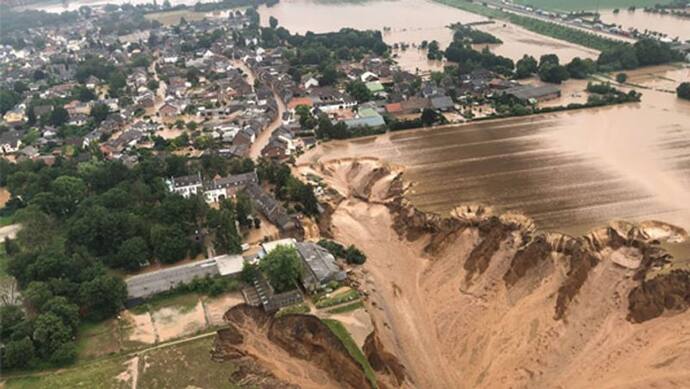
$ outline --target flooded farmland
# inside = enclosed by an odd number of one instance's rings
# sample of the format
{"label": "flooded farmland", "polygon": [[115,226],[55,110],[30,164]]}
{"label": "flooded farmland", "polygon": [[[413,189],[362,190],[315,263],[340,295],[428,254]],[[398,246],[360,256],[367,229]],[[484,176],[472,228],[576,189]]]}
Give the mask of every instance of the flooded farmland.
{"label": "flooded farmland", "polygon": [[626,30],[630,28],[636,28],[641,31],[647,30],[659,32],[666,34],[672,39],[678,37],[681,41],[690,39],[690,19],[685,19],[677,16],[656,14],[645,12],[638,10],[634,12],[623,10],[616,14],[611,10],[600,11],[602,20],[607,23],[614,23]]}
{"label": "flooded farmland", "polygon": [[[326,160],[364,156],[380,158],[405,168],[405,177],[412,186],[408,196],[422,210],[445,213],[462,204],[482,204],[500,211],[513,211],[526,214],[535,220],[539,228],[578,234],[614,219],[640,220],[657,219],[690,229],[690,102],[681,101],[671,94],[645,89],[642,103],[596,109],[560,113],[398,133],[351,141],[328,143],[303,157],[303,161]],[[664,70],[663,74],[679,75],[685,73]]]}
{"label": "flooded farmland", "polygon": [[[382,30],[384,41],[390,45],[397,43],[405,43],[411,45],[407,51],[396,51],[398,61],[402,67],[410,71],[421,70],[442,69],[443,63],[439,61],[427,61],[425,52],[414,47],[425,41],[437,40],[442,48],[447,47],[452,38],[451,30],[446,27],[454,22],[469,23],[489,20],[484,17],[430,1],[422,0],[369,1],[359,2],[324,2],[304,0],[284,0],[272,7],[263,6],[259,9],[262,25],[268,25],[268,21],[271,16],[277,18],[280,24],[291,31],[303,34],[309,31],[317,33],[335,31],[346,28]],[[584,58],[595,58],[599,52],[590,49],[538,35],[513,25],[501,22],[477,27],[495,35],[505,43],[498,45],[491,45],[490,49],[496,53],[517,60],[527,53],[538,57],[543,54],[554,53],[567,62],[577,56]]]}

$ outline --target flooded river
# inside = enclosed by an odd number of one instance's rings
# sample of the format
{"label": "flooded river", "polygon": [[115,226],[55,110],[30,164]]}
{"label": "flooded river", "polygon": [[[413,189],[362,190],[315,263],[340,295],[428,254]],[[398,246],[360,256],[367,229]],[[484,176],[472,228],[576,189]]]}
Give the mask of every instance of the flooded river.
{"label": "flooded river", "polygon": [[[423,210],[445,213],[461,204],[481,204],[493,207],[499,211],[517,211],[532,217],[540,228],[578,234],[614,219],[642,220],[655,219],[690,228],[690,102],[680,100],[668,93],[646,90],[642,103],[561,113],[391,134],[347,142],[327,143],[304,157],[303,161],[325,160],[363,156],[378,157],[405,168],[406,178],[412,184],[410,199]],[[664,71],[664,77],[688,73]]]}
{"label": "flooded river", "polygon": [[612,10],[605,10],[600,12],[602,20],[607,23],[614,23],[626,30],[633,27],[641,31],[647,30],[659,32],[666,34],[672,39],[677,37],[683,40],[690,40],[690,19],[686,19],[669,15],[662,15],[644,12],[641,9],[631,13],[626,10],[621,10],[618,14],[614,14]]}
{"label": "flooded river", "polygon": [[[442,69],[443,63],[436,61],[427,61],[425,52],[412,47],[418,45],[424,40],[437,40],[443,50],[452,40],[452,31],[446,27],[455,22],[467,23],[486,21],[484,17],[430,1],[424,0],[409,0],[346,2],[339,2],[300,0],[283,0],[273,7],[263,7],[259,9],[262,25],[268,25],[268,21],[271,16],[277,18],[280,24],[291,31],[300,33],[337,31],[342,28],[371,29],[382,31],[384,39],[388,44],[405,43],[411,46],[407,51],[396,51],[398,61],[402,67],[410,71],[431,69],[438,70]],[[573,57],[594,58],[599,54],[595,51],[579,46],[535,34],[514,25],[501,23],[477,27],[495,35],[505,43],[500,45],[493,45],[489,48],[498,54],[519,60],[526,52],[537,57],[543,54],[555,53],[564,61],[570,61]]]}

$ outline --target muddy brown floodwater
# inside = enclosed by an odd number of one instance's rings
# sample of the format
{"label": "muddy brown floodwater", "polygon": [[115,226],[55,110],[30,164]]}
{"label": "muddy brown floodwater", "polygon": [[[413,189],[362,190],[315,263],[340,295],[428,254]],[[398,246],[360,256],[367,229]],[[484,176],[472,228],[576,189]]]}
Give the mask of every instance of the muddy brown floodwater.
{"label": "muddy brown floodwater", "polygon": [[[657,219],[690,229],[690,102],[682,101],[669,93],[645,90],[642,103],[596,109],[584,110],[389,134],[345,142],[329,142],[302,157],[301,161],[329,160],[353,157],[377,157],[405,168],[405,177],[412,185],[409,195],[414,204],[426,211],[446,213],[461,204],[479,204],[491,206],[500,211],[516,211],[532,217],[540,229],[559,231],[578,235],[614,219],[640,220]],[[684,74],[672,70],[663,74]]]}
{"label": "muddy brown floodwater", "polygon": [[[337,31],[343,28],[367,29],[382,30],[384,41],[390,45],[397,43],[407,43],[411,47],[404,51],[395,51],[398,63],[407,71],[441,70],[444,62],[427,60],[425,52],[416,48],[423,40],[437,40],[441,48],[445,50],[452,38],[451,30],[446,27],[454,22],[469,23],[489,20],[482,16],[430,1],[422,0],[369,1],[355,2],[323,2],[304,0],[283,0],[273,7],[260,6],[261,25],[268,25],[268,20],[272,16],[278,19],[279,24],[291,31],[303,34],[309,31],[319,33]],[[498,54],[518,60],[526,53],[539,57],[544,54],[555,53],[565,62],[569,62],[573,57],[594,58],[598,55],[596,51],[561,41],[538,35],[513,25],[500,23],[478,27],[492,33],[505,43],[498,45],[493,45],[489,48]]]}
{"label": "muddy brown floodwater", "polygon": [[605,10],[600,12],[602,20],[607,23],[614,23],[626,30],[634,27],[641,31],[648,30],[659,32],[666,34],[672,39],[677,37],[681,40],[685,40],[690,39],[690,19],[686,19],[669,15],[662,15],[644,12],[641,9],[634,12],[629,12],[625,10],[621,10],[618,14],[614,14],[612,10]]}

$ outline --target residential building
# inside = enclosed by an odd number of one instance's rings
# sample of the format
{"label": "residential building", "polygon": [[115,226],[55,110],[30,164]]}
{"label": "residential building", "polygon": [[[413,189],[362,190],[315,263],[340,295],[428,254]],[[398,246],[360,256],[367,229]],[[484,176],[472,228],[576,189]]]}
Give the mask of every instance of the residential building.
{"label": "residential building", "polygon": [[306,291],[312,292],[324,288],[332,281],[342,281],[346,279],[346,273],[340,269],[336,262],[335,258],[329,251],[315,243],[311,242],[297,242],[296,248],[303,262],[302,283]]}

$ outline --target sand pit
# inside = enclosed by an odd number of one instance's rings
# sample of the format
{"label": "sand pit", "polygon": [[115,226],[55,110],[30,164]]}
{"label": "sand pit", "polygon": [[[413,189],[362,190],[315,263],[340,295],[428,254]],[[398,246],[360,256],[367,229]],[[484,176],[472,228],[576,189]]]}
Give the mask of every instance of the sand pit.
{"label": "sand pit", "polygon": [[207,324],[202,303],[199,301],[192,309],[183,309],[168,307],[154,311],[151,315],[158,337],[158,341],[161,342],[181,337],[181,336],[193,334],[206,327]]}
{"label": "sand pit", "polygon": [[[391,181],[389,177],[371,173],[378,167],[371,161],[359,162],[354,166],[342,161],[317,168],[331,185],[348,198],[339,203],[332,217],[332,230],[335,239],[346,244],[354,243],[368,255],[358,280],[367,297],[367,307],[382,344],[404,364],[407,376],[403,386],[421,388],[542,388],[606,388],[659,387],[680,388],[690,381],[690,311],[672,312],[635,325],[628,320],[628,293],[639,282],[633,279],[634,270],[616,264],[631,253],[621,249],[594,251],[597,262],[591,267],[582,267],[579,262],[570,262],[575,253],[572,238],[561,237],[552,254],[526,268],[510,287],[504,280],[523,241],[521,229],[508,230],[505,234],[493,234],[473,226],[457,227],[409,213],[407,225],[399,225],[392,207],[385,203],[390,188],[377,182],[367,182],[367,177]],[[603,234],[590,237],[600,245],[607,245]],[[560,305],[566,306],[562,320],[555,318]],[[485,240],[492,236],[500,239],[493,245],[485,245]],[[429,234],[436,222],[443,233]],[[421,227],[413,235],[410,229],[413,222]],[[399,236],[405,230],[410,241]],[[468,267],[469,257],[478,263]]]}

